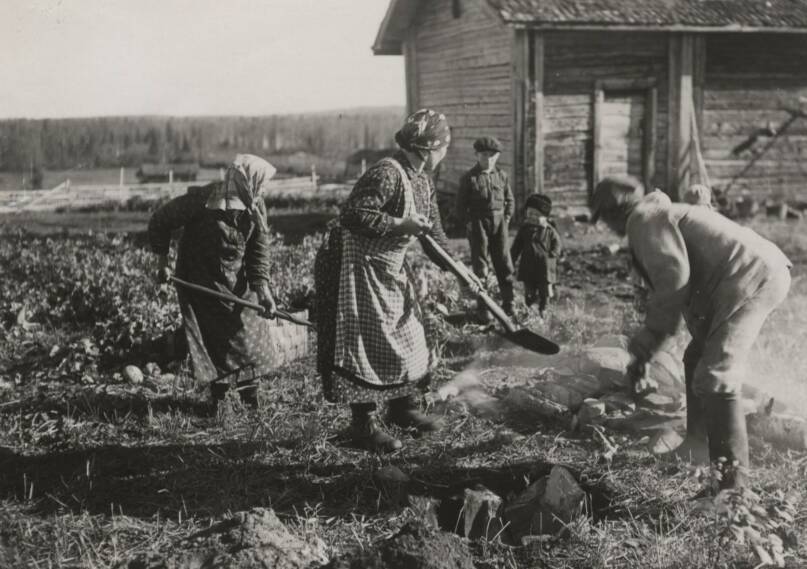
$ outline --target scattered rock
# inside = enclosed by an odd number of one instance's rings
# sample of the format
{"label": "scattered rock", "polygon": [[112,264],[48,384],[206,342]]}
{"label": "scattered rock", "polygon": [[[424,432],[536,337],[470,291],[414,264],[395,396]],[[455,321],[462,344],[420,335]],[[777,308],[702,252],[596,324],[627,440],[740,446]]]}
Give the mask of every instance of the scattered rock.
{"label": "scattered rock", "polygon": [[606,407],[605,403],[597,399],[589,398],[584,400],[577,414],[578,422],[579,426],[584,426],[598,423],[602,421],[606,413]]}
{"label": "scattered rock", "polygon": [[583,394],[565,385],[554,383],[545,383],[534,386],[536,390],[547,399],[569,409],[573,410],[579,408],[584,399]]}
{"label": "scattered rock", "polygon": [[482,485],[472,489],[465,489],[463,494],[446,499],[441,504],[438,511],[438,516],[441,527],[451,530],[469,539],[473,540],[481,538],[492,539],[500,534],[504,525],[498,514],[500,508],[502,504],[502,498]]}
{"label": "scattered rock", "polygon": [[325,569],[474,569],[473,558],[467,544],[457,535],[433,529],[420,522],[409,522],[393,537],[380,543],[371,549],[344,555],[327,565]]}
{"label": "scattered rock", "polygon": [[131,365],[127,365],[123,371],[123,376],[126,381],[132,384],[140,384],[143,382],[144,376],[141,370],[137,366]]}
{"label": "scattered rock", "polygon": [[145,374],[153,378],[159,378],[161,374],[161,370],[157,363],[152,362],[148,362],[144,368]]}
{"label": "scattered rock", "polygon": [[653,358],[648,364],[648,375],[658,384],[657,391],[664,395],[678,399],[685,390],[683,365],[681,360],[668,352],[662,350],[656,353]]}
{"label": "scattered rock", "polygon": [[677,431],[672,429],[662,429],[655,432],[651,435],[647,444],[648,450],[655,455],[665,454],[677,449],[684,440]]}
{"label": "scattered rock", "polygon": [[623,348],[596,347],[585,350],[580,357],[579,371],[596,376],[604,388],[608,386],[618,389],[626,387],[626,371],[631,359],[629,352]]}
{"label": "scattered rock", "polygon": [[663,411],[673,412],[680,409],[680,401],[668,396],[655,392],[643,395],[639,401],[640,406]]}
{"label": "scattered rock", "polygon": [[407,475],[397,467],[392,465],[388,465],[379,469],[374,472],[373,477],[375,481],[384,484],[388,484],[392,483],[397,484],[407,484],[410,480],[409,476]]}
{"label": "scattered rock", "polygon": [[327,563],[326,546],[320,539],[310,535],[304,540],[291,533],[278,519],[271,509],[255,508],[247,512],[238,512],[231,517],[191,537],[176,544],[165,554],[152,553],[130,560],[124,567],[128,569],[197,569],[205,567],[214,567],[218,569],[235,569],[245,567],[271,567],[277,569],[305,569]]}
{"label": "scattered rock", "polygon": [[525,438],[524,436],[510,429],[506,428],[502,428],[497,430],[493,438],[493,442],[501,445],[505,445],[512,444]]}
{"label": "scattered rock", "polygon": [[605,404],[606,409],[606,413],[620,412],[625,413],[633,413],[636,409],[636,404],[633,398],[630,394],[623,392],[612,392],[599,399]]}
{"label": "scattered rock", "polygon": [[579,374],[568,379],[563,382],[564,385],[580,393],[585,398],[591,398],[599,396],[603,393],[610,387],[608,384],[604,385],[598,378],[593,375]]}

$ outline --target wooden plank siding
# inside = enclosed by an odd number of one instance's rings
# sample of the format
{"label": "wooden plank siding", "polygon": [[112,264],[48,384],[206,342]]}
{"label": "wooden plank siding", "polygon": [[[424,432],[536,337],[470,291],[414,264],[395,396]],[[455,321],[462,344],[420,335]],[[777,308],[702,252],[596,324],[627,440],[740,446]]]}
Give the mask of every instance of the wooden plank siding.
{"label": "wooden plank siding", "polygon": [[476,161],[472,144],[480,136],[496,136],[505,146],[498,164],[510,173],[513,163],[513,123],[511,57],[513,31],[491,15],[481,0],[463,0],[461,17],[454,18],[451,0],[432,0],[422,3],[412,27],[414,58],[417,62],[417,102],[419,107],[430,107],[445,113],[452,128],[452,143],[440,169],[438,187],[443,193],[454,193],[461,175],[474,165]]}
{"label": "wooden plank siding", "polygon": [[807,40],[804,36],[764,34],[757,35],[721,34],[706,37],[706,52],[701,139],[708,172],[714,187],[725,188],[731,184],[730,194],[735,195],[746,189],[758,199],[803,199],[807,190],[807,118],[796,119],[765,153],[741,178],[735,179],[758,152],[772,140],[769,136],[762,136],[748,149],[735,156],[731,151],[764,128],[777,129],[790,118],[785,108],[807,108],[799,99],[807,96]]}
{"label": "wooden plank siding", "polygon": [[542,32],[544,57],[543,70],[543,138],[544,142],[543,171],[544,190],[559,207],[576,207],[587,206],[593,172],[594,97],[596,83],[612,81],[652,81],[657,90],[655,136],[655,165],[652,184],[663,185],[667,170],[667,114],[668,54],[666,34],[654,33],[589,32]]}

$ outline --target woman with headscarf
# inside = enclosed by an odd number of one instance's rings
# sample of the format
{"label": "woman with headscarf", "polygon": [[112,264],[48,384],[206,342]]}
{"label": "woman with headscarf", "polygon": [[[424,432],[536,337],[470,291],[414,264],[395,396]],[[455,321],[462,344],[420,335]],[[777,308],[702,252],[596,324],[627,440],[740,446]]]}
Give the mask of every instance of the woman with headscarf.
{"label": "woman with headscarf", "polygon": [[[420,412],[416,391],[428,384],[434,357],[422,308],[418,301],[412,275],[405,259],[407,250],[420,236],[429,235],[443,246],[446,242],[437,205],[435,188],[429,174],[445,156],[450,140],[450,130],[444,115],[425,108],[410,115],[395,137],[400,150],[372,166],[358,181],[341,209],[338,219],[318,254],[315,265],[315,285],[317,298],[318,370],[322,377],[325,397],[330,402],[351,403],[353,440],[356,445],[369,450],[388,452],[402,447],[401,442],[384,431],[376,414],[378,402],[389,402],[388,421],[405,428],[426,432],[439,430],[441,421]],[[424,242],[425,253],[440,267],[440,261]]]}
{"label": "woman with headscarf", "polygon": [[177,290],[194,376],[197,381],[208,382],[235,370],[252,367],[257,374],[272,367],[271,350],[265,350],[269,323],[264,317],[273,318],[276,307],[269,284],[270,270],[268,230],[265,205],[262,196],[267,183],[275,173],[275,167],[257,156],[240,153],[229,167],[224,180],[195,189],[166,203],[151,216],[148,231],[151,247],[158,256],[157,282],[166,282],[169,276],[168,255],[172,232],[183,227],[176,266],[177,278],[261,304],[265,309],[264,314],[179,286]]}

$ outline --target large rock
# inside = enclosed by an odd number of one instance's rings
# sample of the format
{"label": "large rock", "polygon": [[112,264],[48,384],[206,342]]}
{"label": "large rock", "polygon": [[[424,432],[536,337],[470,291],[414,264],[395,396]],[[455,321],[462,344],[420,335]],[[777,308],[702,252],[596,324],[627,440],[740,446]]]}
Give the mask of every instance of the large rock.
{"label": "large rock", "polygon": [[626,370],[631,361],[631,356],[627,350],[614,347],[595,347],[584,350],[579,357],[578,372],[593,375],[599,379],[604,388],[620,389],[626,387]]}
{"label": "large rock", "polygon": [[473,558],[467,544],[457,535],[433,529],[421,523],[409,522],[393,537],[380,543],[369,550],[350,553],[342,556],[328,564],[326,569],[474,569]]}
{"label": "large rock", "polygon": [[517,541],[529,535],[552,535],[562,531],[569,522],[581,513],[585,500],[585,493],[570,472],[562,466],[554,466],[549,475],[541,478],[532,484],[505,507],[503,515],[509,524],[508,528],[511,536]]}
{"label": "large rock", "polygon": [[153,553],[131,560],[124,566],[128,569],[199,569],[209,567],[219,569],[239,569],[245,567],[285,569],[305,569],[322,565],[328,561],[325,551],[325,544],[313,535],[304,540],[291,533],[278,519],[271,509],[255,508],[247,512],[238,512],[231,517],[177,544],[166,554]]}

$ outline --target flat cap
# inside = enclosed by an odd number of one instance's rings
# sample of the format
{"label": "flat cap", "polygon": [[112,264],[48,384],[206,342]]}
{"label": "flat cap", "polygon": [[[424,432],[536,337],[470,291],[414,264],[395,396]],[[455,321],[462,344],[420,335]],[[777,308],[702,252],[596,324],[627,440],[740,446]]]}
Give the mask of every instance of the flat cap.
{"label": "flat cap", "polygon": [[474,142],[473,147],[476,152],[501,152],[502,145],[497,138],[491,137],[480,137]]}

